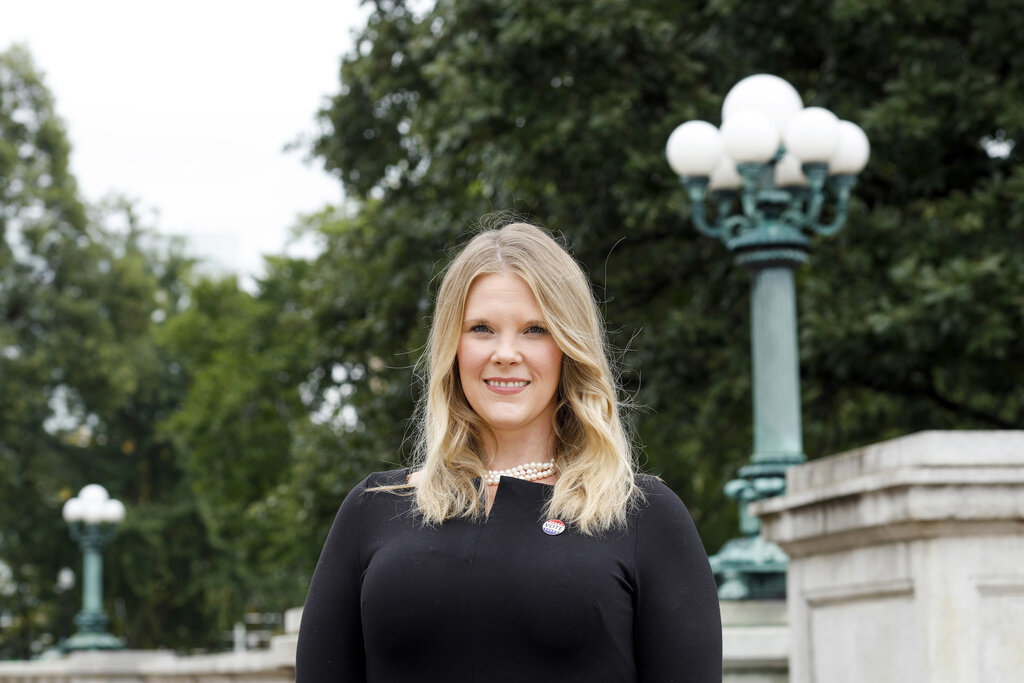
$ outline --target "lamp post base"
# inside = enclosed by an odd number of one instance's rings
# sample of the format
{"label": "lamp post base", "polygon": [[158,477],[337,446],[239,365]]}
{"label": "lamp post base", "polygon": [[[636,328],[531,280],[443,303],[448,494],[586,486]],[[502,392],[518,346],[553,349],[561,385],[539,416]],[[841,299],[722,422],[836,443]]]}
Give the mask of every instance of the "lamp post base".
{"label": "lamp post base", "polygon": [[741,533],[746,535],[728,541],[717,554],[710,558],[711,567],[719,586],[719,598],[725,600],[747,600],[786,599],[786,572],[789,558],[781,548],[760,536],[760,521],[747,510],[748,503],[780,495],[785,492],[785,475],[788,468],[806,460],[802,452],[768,452],[754,455],[751,463],[741,468],[737,478],[725,484],[725,494],[739,503]]}
{"label": "lamp post base", "polygon": [[126,648],[126,643],[124,639],[111,635],[107,630],[109,619],[101,610],[91,609],[86,609],[76,615],[74,621],[78,629],[75,634],[60,642],[59,647],[64,652],[88,650],[116,650]]}
{"label": "lamp post base", "polygon": [[751,600],[786,599],[786,572],[788,557],[778,545],[765,539],[758,534],[733,539],[727,542],[717,554],[710,558],[712,570],[719,582],[718,593],[721,600]]}
{"label": "lamp post base", "polygon": [[59,646],[61,650],[65,652],[89,650],[118,650],[126,648],[126,643],[124,639],[112,635],[108,633],[77,633],[62,641]]}

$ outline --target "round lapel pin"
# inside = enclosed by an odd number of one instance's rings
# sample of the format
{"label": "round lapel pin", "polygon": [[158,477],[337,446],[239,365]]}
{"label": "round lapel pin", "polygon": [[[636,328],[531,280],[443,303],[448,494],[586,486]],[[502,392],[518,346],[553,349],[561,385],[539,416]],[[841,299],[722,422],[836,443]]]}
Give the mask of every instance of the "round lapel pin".
{"label": "round lapel pin", "polygon": [[562,521],[555,519],[550,519],[542,524],[542,530],[549,535],[560,535],[565,529],[565,525]]}

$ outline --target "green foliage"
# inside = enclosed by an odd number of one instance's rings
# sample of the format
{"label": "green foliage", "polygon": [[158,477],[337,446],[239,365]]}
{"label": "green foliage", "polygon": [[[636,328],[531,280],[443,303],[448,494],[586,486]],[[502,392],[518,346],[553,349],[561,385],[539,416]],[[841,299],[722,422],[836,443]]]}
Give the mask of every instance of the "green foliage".
{"label": "green foliage", "polygon": [[0,560],[10,573],[0,581],[0,610],[6,623],[0,631],[0,657],[28,657],[71,633],[71,618],[80,606],[78,591],[61,591],[55,582],[62,567],[80,568],[81,558],[61,517],[62,504],[86,483],[101,482],[130,512],[107,555],[107,610],[116,632],[127,634],[132,647],[213,645],[221,639],[208,594],[223,591],[222,585],[204,587],[205,567],[216,555],[190,492],[175,447],[155,428],[180,404],[184,388],[180,362],[155,344],[152,330],[182,309],[190,265],[177,245],[161,243],[141,224],[132,206],[121,199],[91,210],[79,201],[75,179],[67,172],[70,147],[48,91],[25,50],[16,47],[0,54],[0,359],[0,500]]}
{"label": "green foliage", "polygon": [[[300,603],[303,597],[294,590],[282,596],[280,586],[266,584],[264,577],[277,571],[278,560],[256,561],[267,551],[267,508],[274,508],[273,493],[291,464],[291,424],[309,421],[298,391],[308,372],[308,325],[300,313],[287,311],[288,295],[278,301],[266,286],[258,299],[239,289],[233,280],[199,282],[191,291],[191,307],[166,324],[158,334],[159,344],[181,360],[187,371],[188,390],[176,412],[161,425],[161,433],[178,445],[199,512],[208,529],[210,542],[224,554],[219,563],[209,569],[223,593],[218,602],[223,619],[238,619],[246,608],[281,609]],[[292,535],[292,529],[281,528],[278,533]]]}
{"label": "green foliage", "polygon": [[69,543],[58,548],[39,542],[37,535],[59,538],[66,532],[59,517],[60,491],[70,473],[64,465],[70,460],[76,471],[82,466],[69,457],[76,449],[42,427],[51,413],[50,400],[65,400],[72,412],[81,405],[82,393],[101,375],[85,356],[74,351],[72,341],[106,338],[115,346],[130,341],[116,334],[109,319],[110,310],[100,307],[94,320],[87,320],[88,296],[103,286],[99,279],[86,276],[81,269],[82,261],[100,259],[103,248],[88,230],[85,210],[77,198],[74,179],[67,172],[68,147],[51,99],[24,50],[16,48],[0,55],[0,231],[5,239],[0,240],[0,408],[0,499],[18,504],[0,506],[0,558],[9,569],[9,579],[2,588],[11,625],[4,629],[0,650],[5,654],[25,653],[33,639],[54,617],[56,570],[75,556]]}
{"label": "green foliage", "polygon": [[[858,189],[848,225],[838,239],[822,240],[799,282],[806,445],[812,457],[920,429],[1009,427],[1021,424],[1022,377],[1010,360],[1021,355],[1021,282],[1024,260],[1019,249],[1021,157],[1016,147],[1004,158],[987,154],[986,143],[1024,139],[1021,55],[1011,34],[1024,10],[1000,4],[848,1],[844,2],[716,3],[532,2],[522,0],[440,1],[419,17],[403,2],[380,2],[341,67],[341,91],[320,114],[324,129],[314,151],[340,179],[358,208],[353,216],[315,216],[310,225],[323,236],[327,250],[312,270],[336,278],[328,295],[313,302],[323,340],[337,339],[335,360],[381,358],[375,390],[360,382],[354,396],[364,430],[377,430],[382,451],[396,443],[395,425],[408,415],[408,359],[422,342],[433,276],[470,222],[493,208],[513,208],[561,233],[589,270],[621,358],[623,386],[641,407],[634,420],[649,469],[661,474],[690,503],[711,551],[735,532],[734,513],[720,488],[748,455],[750,440],[748,282],[721,246],[695,234],[685,200],[663,157],[663,144],[674,125],[693,117],[717,121],[722,96],[742,76],[766,70],[791,80],[805,97],[863,125],[874,145],[873,157]],[[395,398],[374,402],[363,394]]]}

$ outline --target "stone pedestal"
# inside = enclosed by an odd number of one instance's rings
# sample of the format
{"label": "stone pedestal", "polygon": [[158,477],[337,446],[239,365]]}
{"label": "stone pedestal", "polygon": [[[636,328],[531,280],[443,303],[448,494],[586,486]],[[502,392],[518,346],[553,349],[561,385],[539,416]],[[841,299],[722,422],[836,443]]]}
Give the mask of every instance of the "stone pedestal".
{"label": "stone pedestal", "polygon": [[786,602],[781,600],[726,600],[720,602],[723,628],[723,683],[788,683],[789,630],[786,621]]}
{"label": "stone pedestal", "polygon": [[796,683],[909,683],[1011,683],[1024,678],[1024,431],[994,432],[923,432],[797,466],[787,472],[787,495],[752,504],[751,511],[762,519],[762,533],[791,555],[787,583],[791,639],[790,680]]}

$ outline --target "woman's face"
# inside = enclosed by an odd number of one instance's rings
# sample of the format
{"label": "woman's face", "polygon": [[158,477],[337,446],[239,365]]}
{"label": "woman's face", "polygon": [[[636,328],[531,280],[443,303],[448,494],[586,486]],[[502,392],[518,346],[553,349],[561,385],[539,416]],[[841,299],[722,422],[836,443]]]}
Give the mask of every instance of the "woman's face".
{"label": "woman's face", "polygon": [[539,306],[531,289],[520,277],[512,274],[489,274],[476,278],[468,292],[457,355],[461,385],[471,407],[500,438],[507,435],[524,435],[530,430],[551,432],[560,375],[562,353],[547,329]]}

